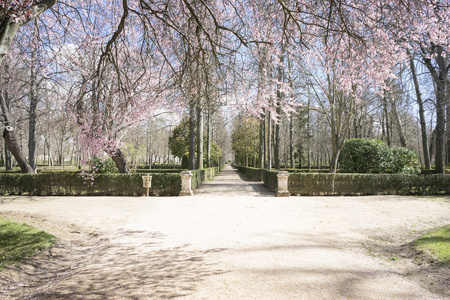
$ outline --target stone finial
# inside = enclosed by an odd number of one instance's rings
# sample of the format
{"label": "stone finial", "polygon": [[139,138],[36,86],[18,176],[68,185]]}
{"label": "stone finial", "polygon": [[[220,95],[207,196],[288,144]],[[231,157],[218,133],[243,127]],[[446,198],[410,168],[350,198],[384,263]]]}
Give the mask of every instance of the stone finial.
{"label": "stone finial", "polygon": [[290,195],[290,193],[288,189],[288,181],[289,173],[286,171],[281,171],[277,174],[278,182],[277,197],[289,197]]}
{"label": "stone finial", "polygon": [[191,180],[192,176],[193,176],[191,171],[182,171],[181,175],[182,185],[181,190],[179,194],[179,196],[193,196],[193,192],[191,188]]}

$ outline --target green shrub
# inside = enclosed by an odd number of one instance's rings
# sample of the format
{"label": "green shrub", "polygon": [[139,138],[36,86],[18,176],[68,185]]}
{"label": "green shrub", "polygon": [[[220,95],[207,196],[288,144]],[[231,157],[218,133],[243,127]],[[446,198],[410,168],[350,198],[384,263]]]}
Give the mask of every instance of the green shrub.
{"label": "green shrub", "polygon": [[188,169],[189,167],[189,153],[185,153],[182,157],[181,164],[181,168],[184,169]]}
{"label": "green shrub", "polygon": [[406,148],[398,147],[389,148],[387,144],[380,140],[365,139],[351,139],[346,141],[340,153],[339,162],[342,171],[346,173],[392,173],[415,174],[420,173],[420,170],[416,154]]}
{"label": "green shrub", "polygon": [[366,139],[351,139],[346,141],[340,153],[339,160],[340,167],[346,172],[351,173],[384,173],[390,163],[392,154],[387,144],[380,140]]}
{"label": "green shrub", "polygon": [[391,150],[393,158],[390,171],[389,173],[415,174],[420,174],[420,168],[416,154],[408,149],[403,147],[392,147]]}
{"label": "green shrub", "polygon": [[95,158],[88,161],[89,169],[89,173],[101,173],[99,174],[106,173],[116,173],[118,172],[117,167],[114,161],[110,158]]}

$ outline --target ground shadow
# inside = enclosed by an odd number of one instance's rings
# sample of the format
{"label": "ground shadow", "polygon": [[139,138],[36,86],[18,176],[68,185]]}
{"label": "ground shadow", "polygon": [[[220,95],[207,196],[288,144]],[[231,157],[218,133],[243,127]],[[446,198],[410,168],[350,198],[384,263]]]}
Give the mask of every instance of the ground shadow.
{"label": "ground shadow", "polygon": [[[0,289],[0,298],[5,299],[140,299],[168,299],[186,296],[191,294],[195,291],[196,285],[207,277],[224,272],[208,261],[208,254],[226,250],[224,249],[210,249],[203,251],[188,250],[188,246],[165,248],[160,247],[162,236],[158,232],[132,231],[123,231],[118,233],[117,238],[105,239],[83,246],[60,243],[47,254],[40,258],[26,262],[21,268],[26,274],[25,278],[0,278],[2,286],[8,281],[8,288]],[[123,243],[124,236],[130,239],[131,243]]]}

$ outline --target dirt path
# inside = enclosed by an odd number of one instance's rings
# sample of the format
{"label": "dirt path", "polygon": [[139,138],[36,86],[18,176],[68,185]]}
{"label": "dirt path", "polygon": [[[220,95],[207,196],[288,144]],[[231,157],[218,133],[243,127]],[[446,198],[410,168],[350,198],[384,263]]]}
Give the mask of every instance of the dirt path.
{"label": "dirt path", "polygon": [[450,222],[450,197],[414,197],[392,196],[350,197],[302,197],[276,198],[259,183],[244,181],[231,169],[227,169],[214,180],[200,187],[193,197],[21,197],[8,196],[0,198],[0,215],[27,222],[57,234],[62,240],[51,251],[31,260],[20,268],[12,268],[0,274],[0,299],[164,299],[171,298],[194,299],[449,299],[449,270],[439,271],[425,260],[420,266],[412,262],[409,243],[424,231]]}

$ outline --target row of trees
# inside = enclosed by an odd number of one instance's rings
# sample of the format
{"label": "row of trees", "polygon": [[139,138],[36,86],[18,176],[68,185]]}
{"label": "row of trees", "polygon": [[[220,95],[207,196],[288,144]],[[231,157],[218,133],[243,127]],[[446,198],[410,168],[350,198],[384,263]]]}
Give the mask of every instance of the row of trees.
{"label": "row of trees", "polygon": [[[428,169],[433,155],[436,172],[443,172],[446,162],[446,141],[450,140],[450,126],[445,126],[450,114],[448,91],[448,57],[450,9],[448,1],[410,0],[398,2],[373,0],[355,1],[327,0],[315,1],[181,0],[114,0],[110,1],[0,0],[0,63],[2,68],[0,100],[5,144],[24,172],[35,172],[36,125],[40,121],[37,112],[38,103],[49,103],[48,114],[56,108],[64,111],[65,117],[76,125],[76,136],[72,135],[84,157],[93,157],[107,152],[121,172],[128,172],[123,142],[131,130],[167,111],[189,115],[189,168],[202,167],[204,137],[212,137],[202,131],[212,127],[205,124],[225,105],[256,117],[259,124],[258,151],[260,166],[279,167],[281,162],[283,128],[288,128],[289,159],[293,164],[295,137],[308,140],[308,147],[327,138],[331,172],[335,171],[340,151],[346,138],[378,135],[381,126],[381,135],[390,143],[408,144],[404,118],[400,109],[411,97],[416,99],[419,109],[423,158]],[[21,118],[13,106],[22,100],[28,123],[28,160],[22,151],[17,134],[17,125]],[[294,128],[303,128],[304,136],[295,135]],[[430,122],[432,118],[434,128],[430,137]],[[414,85],[415,97],[408,91]],[[420,75],[426,70],[428,77]]]}

